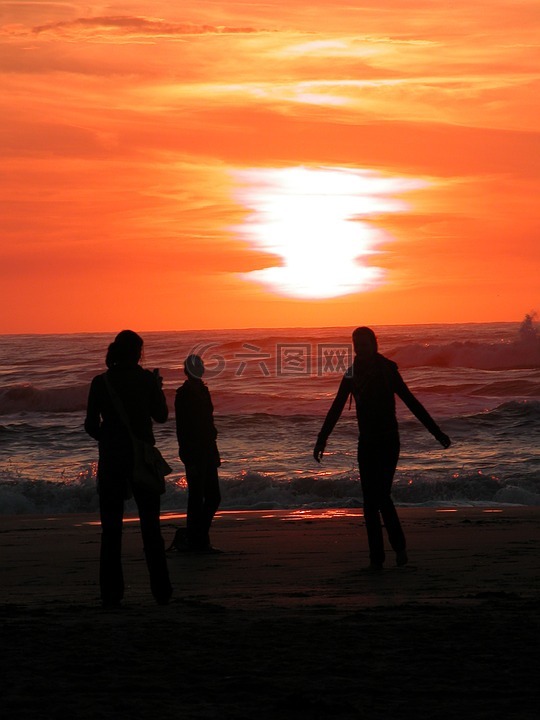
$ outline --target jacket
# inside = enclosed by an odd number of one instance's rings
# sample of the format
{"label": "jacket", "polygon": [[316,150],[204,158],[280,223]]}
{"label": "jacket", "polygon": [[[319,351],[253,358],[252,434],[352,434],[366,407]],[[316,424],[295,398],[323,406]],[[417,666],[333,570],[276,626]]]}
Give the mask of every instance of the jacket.
{"label": "jacket", "polygon": [[398,424],[396,414],[395,395],[399,397],[423,425],[435,436],[441,432],[439,427],[421,403],[412,393],[399,373],[397,364],[378,353],[372,359],[363,362],[357,357],[343,377],[335,398],[329,410],[319,434],[319,440],[325,442],[335,426],[350,395],[354,397],[356,408],[356,415],[360,437],[372,437],[391,434],[398,435]]}
{"label": "jacket", "polygon": [[208,388],[202,380],[195,378],[189,378],[177,389],[175,400],[176,430],[179,449],[179,457],[185,465],[210,462],[218,467],[220,463],[216,440],[218,434],[214,422],[212,401]]}

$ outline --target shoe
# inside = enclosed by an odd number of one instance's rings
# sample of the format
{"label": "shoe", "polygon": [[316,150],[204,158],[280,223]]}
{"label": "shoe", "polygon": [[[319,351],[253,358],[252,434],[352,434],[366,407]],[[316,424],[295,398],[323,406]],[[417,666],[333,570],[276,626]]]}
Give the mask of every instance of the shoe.
{"label": "shoe", "polygon": [[199,554],[218,554],[223,552],[209,544],[203,543],[189,543],[189,541],[186,545],[186,551]]}
{"label": "shoe", "polygon": [[374,563],[370,563],[370,565],[364,568],[362,568],[360,572],[364,574],[379,574],[383,572],[383,566],[382,564]]}
{"label": "shoe", "polygon": [[171,599],[173,593],[173,589],[171,587],[170,590],[166,593],[162,595],[158,595],[154,597],[158,605],[163,606],[164,606],[168,605]]}
{"label": "shoe", "polygon": [[171,596],[166,597],[156,598],[157,605],[164,606],[168,605],[171,599]]}
{"label": "shoe", "polygon": [[102,602],[101,606],[103,610],[108,611],[114,611],[119,610],[123,607],[120,600],[115,601],[109,600],[106,601],[102,601]]}
{"label": "shoe", "polygon": [[211,545],[209,545],[206,550],[208,553],[215,554],[222,554],[224,551],[215,547]]}
{"label": "shoe", "polygon": [[402,567],[406,565],[408,562],[408,556],[406,550],[402,550],[397,552],[396,553],[396,564],[398,567]]}
{"label": "shoe", "polygon": [[166,552],[170,553],[185,551],[187,548],[187,528],[178,528],[171,544],[167,549]]}

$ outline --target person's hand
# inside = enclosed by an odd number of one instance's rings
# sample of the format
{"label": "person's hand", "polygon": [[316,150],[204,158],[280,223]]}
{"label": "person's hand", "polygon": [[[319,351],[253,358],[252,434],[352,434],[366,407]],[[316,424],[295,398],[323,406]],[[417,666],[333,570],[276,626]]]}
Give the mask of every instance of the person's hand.
{"label": "person's hand", "polygon": [[447,449],[451,445],[451,441],[449,437],[444,433],[441,430],[436,436],[436,438],[443,447],[443,448]]}
{"label": "person's hand", "polygon": [[327,444],[319,440],[317,440],[313,452],[313,456],[315,460],[319,463],[320,463],[323,456],[326,445]]}

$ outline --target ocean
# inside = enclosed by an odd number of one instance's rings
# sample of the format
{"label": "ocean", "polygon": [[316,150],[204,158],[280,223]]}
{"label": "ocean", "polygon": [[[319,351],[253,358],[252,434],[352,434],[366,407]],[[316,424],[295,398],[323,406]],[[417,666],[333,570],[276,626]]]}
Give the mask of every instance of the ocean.
{"label": "ocean", "polygon": [[[141,332],[145,342],[144,367],[160,369],[171,414],[167,424],[155,426],[157,443],[175,471],[167,479],[167,491],[161,500],[164,511],[185,511],[187,495],[183,466],[177,455],[173,409],[175,389],[183,382],[182,361],[191,351],[203,355],[207,369],[205,379],[212,394],[223,462],[220,473],[224,510],[323,508],[355,508],[363,503],[356,465],[356,429],[354,406],[346,408],[329,441],[321,466],[311,457],[315,439],[352,354],[351,328]],[[445,451],[397,399],[403,451],[392,491],[397,505],[438,507],[526,505],[540,505],[540,335],[531,316],[519,323],[374,326],[382,353],[397,362],[406,382],[454,443]],[[0,514],[51,514],[97,511],[96,481],[97,445],[82,429],[90,379],[104,370],[105,352],[115,333],[0,336]]]}

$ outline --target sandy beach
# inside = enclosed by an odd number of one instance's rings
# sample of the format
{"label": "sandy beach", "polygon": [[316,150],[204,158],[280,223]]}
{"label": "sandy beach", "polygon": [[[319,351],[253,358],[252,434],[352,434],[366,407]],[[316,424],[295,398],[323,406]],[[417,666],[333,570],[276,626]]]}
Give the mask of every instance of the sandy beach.
{"label": "sandy beach", "polygon": [[[468,508],[455,511],[409,508],[400,511],[408,538],[410,565],[397,569],[389,552],[385,572],[376,576],[359,572],[369,559],[360,510],[223,512],[217,515],[211,540],[223,553],[199,555],[181,553],[170,557],[169,564],[175,595],[169,607],[157,606],[150,595],[138,524],[132,517],[125,523],[124,566],[127,588],[124,608],[104,613],[99,604],[98,578],[99,524],[95,515],[11,516],[1,518],[2,575],[0,610],[2,621],[2,709],[6,718],[262,718],[386,718],[390,717],[479,718],[534,718],[537,710],[539,509],[531,506],[493,509]],[[161,524],[167,543],[184,517],[165,513]]]}

